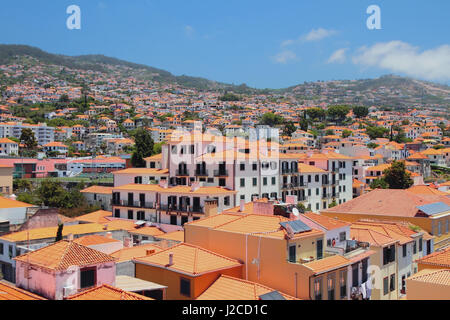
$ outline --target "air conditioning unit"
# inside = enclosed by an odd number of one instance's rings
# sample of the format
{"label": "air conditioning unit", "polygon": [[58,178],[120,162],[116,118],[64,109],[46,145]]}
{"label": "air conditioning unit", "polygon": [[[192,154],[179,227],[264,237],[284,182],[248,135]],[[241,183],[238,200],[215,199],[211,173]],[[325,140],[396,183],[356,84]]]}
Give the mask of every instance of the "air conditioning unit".
{"label": "air conditioning unit", "polygon": [[74,286],[66,286],[68,287],[63,287],[63,297],[65,298],[76,293],[77,290],[76,289]]}

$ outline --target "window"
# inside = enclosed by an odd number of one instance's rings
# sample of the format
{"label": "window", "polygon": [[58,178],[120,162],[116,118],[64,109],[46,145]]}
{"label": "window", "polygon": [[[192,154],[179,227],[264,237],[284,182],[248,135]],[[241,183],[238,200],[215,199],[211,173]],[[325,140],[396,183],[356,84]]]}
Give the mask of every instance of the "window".
{"label": "window", "polygon": [[334,274],[330,274],[328,277],[327,281],[328,293],[328,300],[334,300],[335,298],[335,276]]}
{"label": "window", "polygon": [[322,300],[322,279],[320,278],[314,280],[314,292],[315,300]]}
{"label": "window", "polygon": [[190,297],[191,295],[191,291],[190,280],[185,278],[180,278],[180,294],[185,296]]}
{"label": "window", "polygon": [[240,163],[240,171],[245,171],[245,163]]}
{"label": "window", "polygon": [[253,178],[252,180],[253,182],[253,186],[257,186],[257,178]]}
{"label": "window", "polygon": [[293,245],[289,246],[289,262],[295,263],[296,261],[296,245]]}
{"label": "window", "polygon": [[346,240],[346,232],[341,232],[339,235],[339,239],[341,242]]}
{"label": "window", "polygon": [[393,246],[383,248],[383,265],[385,265],[394,261],[395,261],[395,245],[391,245]]}
{"label": "window", "polygon": [[389,281],[388,277],[385,277],[383,280],[383,293],[384,295],[388,294],[389,290],[388,292]]}
{"label": "window", "polygon": [[137,220],[145,220],[145,212],[143,211],[138,211],[137,214]]}
{"label": "window", "polygon": [[229,206],[230,204],[230,198],[231,197],[227,196],[225,197],[224,198],[224,206]]}
{"label": "window", "polygon": [[241,178],[240,181],[240,187],[245,187],[245,178]]}
{"label": "window", "polygon": [[132,221],[133,217],[133,211],[132,210],[128,210],[128,219],[131,219]]}
{"label": "window", "polygon": [[404,244],[402,246],[402,256],[405,257],[406,257],[407,253],[407,246],[408,245]]}
{"label": "window", "polygon": [[414,241],[413,244],[413,254],[416,254],[417,252],[417,241]]}
{"label": "window", "polygon": [[311,182],[312,178],[311,180],[311,175],[308,175],[308,183],[312,183]]}
{"label": "window", "polygon": [[[271,179],[272,181],[272,185],[275,185],[276,183],[276,177],[272,177]],[[448,225],[447,226],[448,228]]]}
{"label": "window", "polygon": [[253,163],[252,165],[252,169],[253,171],[257,171],[257,163]]}
{"label": "window", "polygon": [[82,289],[91,287],[95,286],[96,282],[96,267],[92,267],[94,268],[89,268],[81,269],[80,274],[80,288]]}
{"label": "window", "polygon": [[363,283],[367,282],[368,278],[368,259],[364,259],[363,261],[362,259],[362,283]]}
{"label": "window", "polygon": [[266,186],[267,186],[267,177],[264,177],[263,180],[263,185]]}
{"label": "window", "polygon": [[3,255],[4,251],[4,244],[2,243],[0,243],[0,254]]}
{"label": "window", "polygon": [[340,298],[342,299],[346,297],[347,295],[347,271],[341,271],[340,274]]}
{"label": "window", "polygon": [[390,277],[390,290],[391,292],[395,290],[395,274],[392,274]]}
{"label": "window", "polygon": [[352,286],[354,287],[358,287],[359,283],[359,272],[358,263],[352,265]]}
{"label": "window", "polygon": [[423,248],[423,239],[421,238],[417,241],[419,241],[419,252],[422,252]]}
{"label": "window", "polygon": [[319,182],[319,175],[315,175],[315,182]]}
{"label": "window", "polygon": [[219,186],[225,186],[226,184],[226,179],[224,178],[219,178]]}

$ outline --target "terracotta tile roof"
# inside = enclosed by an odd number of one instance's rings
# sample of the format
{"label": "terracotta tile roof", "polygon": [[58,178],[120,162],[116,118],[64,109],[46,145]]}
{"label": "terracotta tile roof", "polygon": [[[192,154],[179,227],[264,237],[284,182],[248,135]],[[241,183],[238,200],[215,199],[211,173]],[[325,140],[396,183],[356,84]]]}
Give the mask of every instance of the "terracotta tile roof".
{"label": "terracotta tile roof", "polygon": [[73,240],[73,242],[86,246],[102,244],[116,242],[121,242],[121,241],[103,236],[99,235],[87,235]]}
{"label": "terracotta tile roof", "polygon": [[450,269],[424,269],[415,274],[411,276],[408,280],[411,280],[423,282],[434,284],[437,284],[446,286],[450,286]]}
{"label": "terracotta tile roof", "polygon": [[144,226],[146,227],[137,228],[133,230],[128,230],[128,232],[132,234],[136,234],[146,236],[160,236],[166,234],[158,228],[153,226]]}
{"label": "terracotta tile roof", "polygon": [[111,221],[105,218],[108,217],[112,217],[112,212],[109,211],[99,210],[97,211],[80,216],[76,217],[75,220],[96,223],[100,223],[98,224],[105,223],[109,222]]}
{"label": "terracotta tile roof", "polygon": [[89,193],[106,194],[112,194],[112,191],[113,187],[95,186],[91,186],[79,191],[82,193]]}
{"label": "terracotta tile roof", "polygon": [[450,204],[450,199],[444,196],[432,195],[419,195],[406,191],[408,190],[386,189],[376,189],[337,206],[321,211],[324,213],[341,213],[365,215],[397,216],[402,217],[415,217],[419,210],[416,207],[436,202],[442,202]]}
{"label": "terracotta tile roof", "polygon": [[155,237],[158,239],[172,240],[182,242],[184,242],[184,231],[176,231],[168,233]]}
{"label": "terracotta tile roof", "polygon": [[449,268],[450,270],[450,247],[447,248],[441,251],[437,251],[430,254],[415,261],[418,263],[426,265],[439,266],[445,268]]}
{"label": "terracotta tile roof", "polygon": [[126,261],[130,261],[135,258],[147,256],[149,251],[154,250],[155,250],[155,253],[158,252],[162,251],[163,249],[155,244],[143,244],[145,245],[141,245],[128,248],[124,248],[114,252],[110,254],[112,256],[116,258],[116,263],[124,262]]}
{"label": "terracotta tile roof", "polygon": [[352,225],[351,224],[351,223],[333,218],[332,218],[314,213],[310,212],[309,213],[305,213],[304,216],[312,220],[323,227],[328,230],[331,230],[348,226]]}
{"label": "terracotta tile roof", "polygon": [[0,281],[0,301],[11,300],[47,300],[44,298],[27,291],[20,288],[14,286],[3,281]]}
{"label": "terracotta tile roof", "polygon": [[114,219],[116,218],[109,220],[109,222],[105,223],[108,227],[108,229],[126,230],[127,231],[136,229],[136,225],[134,220],[122,219]]}
{"label": "terracotta tile roof", "polygon": [[17,261],[28,263],[52,270],[62,271],[67,269],[72,266],[79,266],[79,267],[91,265],[108,262],[114,262],[115,258],[104,253],[76,243],[72,241],[63,240],[50,245],[14,258]]}
{"label": "terracotta tile roof", "polygon": [[429,194],[436,195],[441,195],[445,196],[449,195],[447,193],[425,185],[416,185],[411,187],[406,191],[416,194],[423,195]]}
{"label": "terracotta tile roof", "polygon": [[381,247],[395,243],[398,241],[386,235],[371,229],[364,226],[360,226],[354,227],[352,224],[350,231],[350,237],[361,242],[368,242],[372,247],[372,245]]}
{"label": "terracotta tile roof", "polygon": [[220,214],[194,221],[186,223],[184,224],[186,225],[190,225],[192,224],[197,226],[201,226],[214,228],[220,225],[233,221],[242,217],[242,215],[238,214],[228,214],[229,210],[228,209],[226,213],[224,212]]}
{"label": "terracotta tile roof", "polygon": [[334,255],[322,259],[303,264],[306,268],[307,267],[312,270],[315,274],[319,274],[340,268],[347,266],[352,263],[351,262],[350,260],[340,255]]}
{"label": "terracotta tile roof", "polygon": [[139,174],[158,175],[168,175],[169,171],[168,169],[164,169],[146,168],[129,168],[125,169],[116,171],[113,172],[114,175],[119,174]]}
{"label": "terracotta tile roof", "polygon": [[0,196],[0,209],[15,208],[30,207],[34,207],[35,205],[30,204],[23,202],[15,200],[14,200]]}
{"label": "terracotta tile roof", "polygon": [[405,235],[404,232],[401,231],[393,226],[390,226],[386,224],[381,223],[359,222],[355,222],[357,223],[352,223],[352,228],[366,228],[377,232],[391,238],[395,240],[398,240],[400,245],[401,245],[412,242],[414,240],[409,235]]}
{"label": "terracotta tile roof", "polygon": [[[18,232],[14,232],[0,237],[0,239],[12,242],[17,242],[29,240],[48,239],[55,238],[57,231],[58,227],[56,225],[55,227],[37,228]],[[87,234],[91,234],[104,232],[116,230],[121,230],[118,228],[108,226],[106,230],[104,225],[95,223],[86,223],[88,224],[65,225],[62,232],[63,236],[66,236],[70,234],[76,235]]]}
{"label": "terracotta tile roof", "polygon": [[326,172],[326,171],[320,168],[313,166],[302,163],[298,163],[298,169],[300,173],[319,173]]}
{"label": "terracotta tile roof", "polygon": [[105,284],[102,285],[68,297],[67,300],[154,300],[154,299],[146,297],[142,295],[131,292],[125,291],[121,289]]}
{"label": "terracotta tile roof", "polygon": [[[275,290],[269,287],[253,282],[225,275],[221,275],[216,281],[197,298],[197,300],[259,300],[259,296],[275,291]],[[287,300],[294,300],[295,298],[286,294],[279,292]]]}
{"label": "terracotta tile roof", "polygon": [[[242,265],[238,260],[232,259],[197,246],[185,243],[180,243],[170,248],[146,257],[133,259],[137,263],[141,263],[162,268],[166,268],[171,271],[185,273],[191,276],[195,276],[219,270],[237,267]],[[169,266],[169,254],[173,253],[173,265]]]}

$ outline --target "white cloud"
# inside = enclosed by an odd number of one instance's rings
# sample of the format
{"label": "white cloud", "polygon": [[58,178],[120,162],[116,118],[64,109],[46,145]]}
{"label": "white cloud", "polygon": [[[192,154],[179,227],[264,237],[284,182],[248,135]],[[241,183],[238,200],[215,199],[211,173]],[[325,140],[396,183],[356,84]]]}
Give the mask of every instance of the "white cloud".
{"label": "white cloud", "polygon": [[312,30],[301,38],[305,41],[318,41],[336,34],[338,32],[334,30],[329,30],[322,28],[317,28],[319,29],[314,29]]}
{"label": "white cloud", "polygon": [[296,39],[291,39],[285,40],[281,43],[281,47],[284,47],[292,45],[298,43],[316,41],[318,41],[331,36],[337,34],[337,31],[333,30],[328,30],[323,28],[319,28],[317,29],[313,29],[308,33],[300,36]]}
{"label": "white cloud", "polygon": [[343,48],[335,51],[330,57],[327,62],[328,63],[344,63],[346,60],[346,50],[347,52],[348,48]]}
{"label": "white cloud", "polygon": [[294,60],[297,58],[296,54],[293,52],[289,50],[286,50],[279,53],[275,56],[273,58],[276,63],[285,64],[289,61]]}
{"label": "white cloud", "polygon": [[450,80],[450,45],[444,45],[431,49],[420,52],[420,49],[402,41],[390,41],[392,42],[379,43],[375,44],[370,47],[365,46],[358,49],[357,55],[353,57],[353,63],[359,65],[367,67],[376,67],[395,72],[403,73],[410,76],[431,80]]}
{"label": "white cloud", "polygon": [[195,31],[193,27],[189,25],[186,25],[184,28],[184,32],[186,36],[190,37],[193,36],[194,32]]}

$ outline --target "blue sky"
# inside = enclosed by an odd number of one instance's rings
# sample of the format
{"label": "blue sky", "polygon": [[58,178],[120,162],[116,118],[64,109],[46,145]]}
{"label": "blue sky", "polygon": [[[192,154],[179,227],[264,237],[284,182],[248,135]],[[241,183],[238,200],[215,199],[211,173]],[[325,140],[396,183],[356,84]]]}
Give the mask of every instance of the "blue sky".
{"label": "blue sky", "polygon": [[[392,73],[450,84],[450,18],[450,0],[421,1],[405,0],[348,0],[336,1],[314,0],[271,1],[259,0],[163,0],[82,0],[34,1],[16,0],[3,1],[0,13],[0,43],[33,45],[49,52],[69,55],[101,54],[165,69],[177,75],[183,74],[202,77],[223,82],[248,85],[260,88],[282,88],[307,81],[370,78]],[[381,8],[381,30],[370,30],[366,27],[367,7],[374,4]],[[81,8],[81,30],[68,30],[66,8],[73,3]]]}

